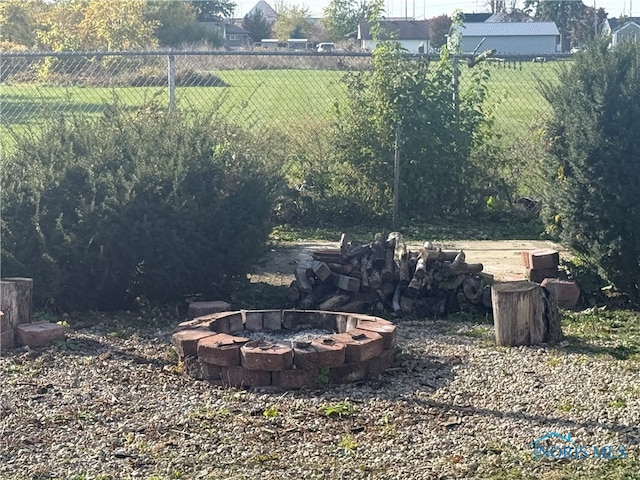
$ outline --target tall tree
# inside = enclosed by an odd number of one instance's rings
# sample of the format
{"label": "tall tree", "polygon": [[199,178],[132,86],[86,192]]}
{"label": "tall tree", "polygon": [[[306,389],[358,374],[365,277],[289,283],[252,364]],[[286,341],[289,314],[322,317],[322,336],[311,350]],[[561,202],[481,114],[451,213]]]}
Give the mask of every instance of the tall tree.
{"label": "tall tree", "polygon": [[244,29],[248,31],[253,42],[258,42],[266,38],[270,38],[271,34],[271,24],[263,15],[259,9],[252,14],[245,15],[242,25]]}
{"label": "tall tree", "polygon": [[231,17],[237,5],[229,0],[192,0],[191,3],[197,11],[199,20],[208,19],[216,16],[227,17]]}
{"label": "tall tree", "polygon": [[327,34],[330,40],[337,42],[344,39],[347,34],[356,30],[360,21],[366,20],[372,12],[372,6],[365,0],[331,0],[329,4],[324,8],[321,23]]}
{"label": "tall tree", "polygon": [[58,51],[69,51],[80,50],[84,48],[78,26],[84,17],[83,10],[86,2],[83,0],[62,0],[50,5],[43,13],[40,19],[40,24],[36,34],[39,47],[47,50]]}
{"label": "tall tree", "polygon": [[27,47],[32,47],[36,42],[36,35],[37,23],[46,6],[41,0],[4,0],[0,2],[0,41]]}
{"label": "tall tree", "polygon": [[91,49],[122,50],[151,47],[155,46],[157,42],[154,36],[155,23],[144,19],[143,12],[144,0],[122,0],[115,2],[103,2],[94,0],[89,2],[83,12],[84,17],[78,26],[80,35],[84,48]]}
{"label": "tall tree", "polygon": [[184,44],[202,42],[219,43],[219,37],[217,32],[206,27],[197,20],[197,13],[195,7],[187,2],[155,0],[146,0],[144,8],[144,19],[155,24],[154,34],[161,46],[179,47]]}
{"label": "tall tree", "polygon": [[525,9],[529,11],[535,11],[534,18],[543,21],[550,21],[554,22],[560,31],[562,44],[562,51],[568,51],[573,43],[574,29],[575,26],[583,16],[586,6],[580,1],[565,1],[533,0],[525,0]]}
{"label": "tall tree", "polygon": [[273,29],[275,34],[280,41],[284,41],[290,38],[308,38],[313,31],[313,26],[309,12],[307,7],[281,5],[277,12],[277,18]]}
{"label": "tall tree", "polygon": [[441,16],[434,17],[428,20],[430,41],[432,46],[436,48],[439,48],[446,43],[451,26],[451,18],[447,15],[439,15]]}
{"label": "tall tree", "polygon": [[575,45],[581,46],[585,45],[595,37],[602,27],[603,22],[605,22],[608,16],[606,12],[603,8],[599,8],[596,10],[592,7],[586,7],[581,18],[576,21],[573,27],[574,31],[573,41]]}

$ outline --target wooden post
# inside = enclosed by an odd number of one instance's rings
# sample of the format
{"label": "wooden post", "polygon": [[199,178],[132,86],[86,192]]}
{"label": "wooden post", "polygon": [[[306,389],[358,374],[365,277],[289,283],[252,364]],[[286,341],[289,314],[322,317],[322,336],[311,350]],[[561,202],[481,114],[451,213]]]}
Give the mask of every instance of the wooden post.
{"label": "wooden post", "polygon": [[169,109],[172,110],[175,108],[176,102],[175,94],[176,90],[175,77],[175,55],[168,55],[168,79]]}
{"label": "wooden post", "polygon": [[394,176],[393,199],[393,209],[392,224],[394,229],[397,228],[399,220],[399,211],[400,167],[400,125],[398,124],[395,132],[394,155]]}
{"label": "wooden post", "polygon": [[492,299],[496,344],[503,346],[532,345],[561,340],[561,334],[559,317],[556,307],[539,284],[527,281],[494,283],[491,293]]}
{"label": "wooden post", "polygon": [[32,298],[33,280],[30,278],[17,278],[2,278],[0,282],[0,309],[5,315],[10,323],[12,328],[16,328],[18,325],[31,322],[32,318]]}

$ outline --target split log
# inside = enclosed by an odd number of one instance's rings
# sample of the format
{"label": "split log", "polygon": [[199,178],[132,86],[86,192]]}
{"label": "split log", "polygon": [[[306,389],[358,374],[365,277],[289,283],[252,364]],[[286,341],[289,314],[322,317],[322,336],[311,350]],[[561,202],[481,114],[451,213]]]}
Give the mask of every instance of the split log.
{"label": "split log", "polygon": [[285,295],[287,300],[292,303],[298,302],[300,300],[301,294],[297,281],[293,281],[287,290]]}
{"label": "split log", "polygon": [[372,246],[370,242],[369,244],[365,244],[356,246],[352,246],[350,250],[343,254],[343,257],[346,259],[368,255],[371,251]]}
{"label": "split log", "polygon": [[395,289],[394,285],[390,283],[385,283],[380,286],[380,288],[376,289],[376,293],[380,299],[384,302],[387,302],[390,296],[394,293]]}
{"label": "split log", "polygon": [[415,267],[414,276],[414,278],[418,278],[419,279],[423,278],[426,272],[426,258],[420,255],[417,259]]}
{"label": "split log", "polygon": [[434,274],[431,270],[427,272],[427,274],[421,279],[422,285],[422,289],[425,293],[430,291],[432,288]]}
{"label": "split log", "polygon": [[393,254],[393,250],[389,249],[386,249],[385,258],[385,264],[383,268],[381,273],[383,282],[393,282],[398,280],[398,273],[396,269],[396,265],[394,262]]}
{"label": "split log", "polygon": [[353,270],[353,265],[350,263],[345,264],[337,263],[328,263],[328,266],[331,271],[341,275],[350,275]]}
{"label": "split log", "polygon": [[339,245],[340,251],[343,256],[348,250],[348,245],[349,241],[347,235],[344,233],[342,233]]}
{"label": "split log", "polygon": [[407,266],[410,272],[411,272],[415,271],[418,257],[418,254],[414,252],[410,252],[408,256],[407,262]]}
{"label": "split log", "polygon": [[464,262],[464,252],[460,251],[445,251],[438,249],[421,249],[420,255],[424,257],[426,261],[453,261],[462,254],[462,259]]}
{"label": "split log", "polygon": [[307,269],[302,267],[298,267],[294,272],[294,276],[298,284],[298,288],[305,293],[312,293],[313,289],[312,285],[307,275]]}
{"label": "split log", "polygon": [[488,309],[491,309],[492,305],[491,298],[491,285],[484,284],[482,292],[481,295],[481,300],[484,307]]}
{"label": "split log", "polygon": [[379,271],[374,269],[371,273],[369,277],[369,284],[371,289],[377,290],[382,284],[382,277]]}
{"label": "split log", "polygon": [[453,276],[463,274],[467,274],[478,273],[483,270],[483,266],[481,263],[473,264],[469,264],[462,260],[457,259],[452,262],[444,262],[442,266],[442,274],[445,276]]}
{"label": "split log", "polygon": [[410,280],[408,264],[408,250],[403,236],[398,232],[392,232],[389,237],[394,237],[394,246],[393,257],[397,270],[400,283],[404,288],[408,285]]}
{"label": "split log", "polygon": [[462,284],[463,293],[468,301],[475,304],[481,302],[482,288],[482,282],[480,278],[475,276],[466,276]]}
{"label": "split log", "polygon": [[370,288],[369,279],[370,263],[371,259],[371,255],[366,255],[361,261],[360,267],[361,291],[366,291]]}
{"label": "split log", "polygon": [[336,309],[342,305],[350,301],[351,297],[349,294],[344,293],[342,294],[334,295],[334,296],[317,305],[320,310],[326,310],[330,311]]}
{"label": "split log", "polygon": [[455,279],[443,285],[443,288],[447,290],[456,290],[461,286],[464,281],[466,277],[466,275],[459,275],[455,277]]}
{"label": "split log", "polygon": [[32,322],[32,303],[33,279],[20,277],[13,278],[2,278],[0,286],[1,292],[1,300],[0,309],[4,314],[10,325],[14,328],[21,324]]}
{"label": "split log", "polygon": [[323,261],[329,263],[340,263],[343,258],[339,248],[325,248],[319,249],[312,250],[312,256],[314,260]]}
{"label": "split log", "polygon": [[407,286],[408,291],[414,296],[418,295],[422,287],[422,278],[424,278],[424,276],[420,278],[414,275],[414,276]]}
{"label": "split log", "polygon": [[406,296],[401,295],[399,305],[400,303],[400,310],[401,312],[410,313],[413,311],[414,307],[414,300]]}
{"label": "split log", "polygon": [[395,313],[400,312],[401,308],[400,302],[401,292],[401,288],[399,284],[398,284],[395,289],[392,301],[392,307]]}
{"label": "split log", "polygon": [[492,302],[494,314],[495,335],[497,345],[507,346],[526,345],[534,345],[547,342],[554,338],[562,337],[558,316],[549,315],[548,301],[544,291],[539,284],[527,281],[497,283],[492,286]]}
{"label": "split log", "polygon": [[348,302],[340,306],[340,310],[346,312],[359,312],[365,310],[367,306],[372,304],[376,299],[376,295],[373,291],[368,293],[358,293],[352,296]]}
{"label": "split log", "polygon": [[382,269],[385,265],[386,257],[386,251],[382,237],[382,233],[376,233],[374,241],[372,247],[373,256],[372,260],[374,268]]}

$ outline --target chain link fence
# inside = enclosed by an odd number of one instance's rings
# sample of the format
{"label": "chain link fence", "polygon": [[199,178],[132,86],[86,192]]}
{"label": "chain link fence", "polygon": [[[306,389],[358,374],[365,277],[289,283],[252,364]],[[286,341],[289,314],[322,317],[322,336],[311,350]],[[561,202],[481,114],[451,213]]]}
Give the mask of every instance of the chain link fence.
{"label": "chain link fence", "polygon": [[[155,51],[151,52],[5,53],[0,56],[0,138],[7,149],[11,146],[9,130],[18,131],[25,125],[37,125],[47,114],[100,116],[115,101],[133,114],[141,107],[155,105],[164,108],[177,107],[194,113],[215,110],[228,120],[255,131],[267,128],[280,130],[291,138],[302,132],[311,132],[330,124],[336,103],[347,96],[346,83],[342,81],[346,73],[373,69],[370,53],[339,52],[329,54],[302,52],[267,52]],[[562,65],[569,57],[543,57],[491,58],[485,62],[489,72],[487,104],[495,118],[495,128],[502,138],[507,156],[536,159],[543,131],[543,119],[550,109],[538,90],[540,82],[554,82]],[[459,83],[463,86],[471,71],[465,58],[461,58]],[[512,167],[514,175],[524,175],[529,168],[525,162]],[[534,177],[523,193],[536,188]]]}

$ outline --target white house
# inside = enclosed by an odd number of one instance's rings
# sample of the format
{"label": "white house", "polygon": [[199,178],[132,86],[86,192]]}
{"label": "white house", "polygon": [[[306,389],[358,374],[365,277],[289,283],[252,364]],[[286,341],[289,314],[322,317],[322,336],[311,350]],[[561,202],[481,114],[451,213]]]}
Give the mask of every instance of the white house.
{"label": "white house", "polygon": [[611,37],[611,44],[615,46],[617,44],[623,41],[633,39],[640,39],[640,17],[629,17],[621,21],[615,18],[609,19],[604,23],[602,30],[602,34]]}
{"label": "white house", "polygon": [[[397,20],[389,19],[380,21],[384,31],[381,36],[383,40],[392,38],[397,41],[408,51],[412,53],[429,53],[429,33],[428,22],[425,20],[420,21],[412,20]],[[377,45],[377,41],[373,40],[371,32],[372,23],[362,22],[358,26],[357,37],[360,47],[363,51],[373,51]]]}
{"label": "white house", "polygon": [[476,50],[480,44],[479,52],[487,50],[495,49],[497,55],[538,55],[553,54],[558,52],[560,41],[560,33],[554,22],[483,22],[481,23],[469,23],[461,26],[461,49],[463,53],[470,53]]}

